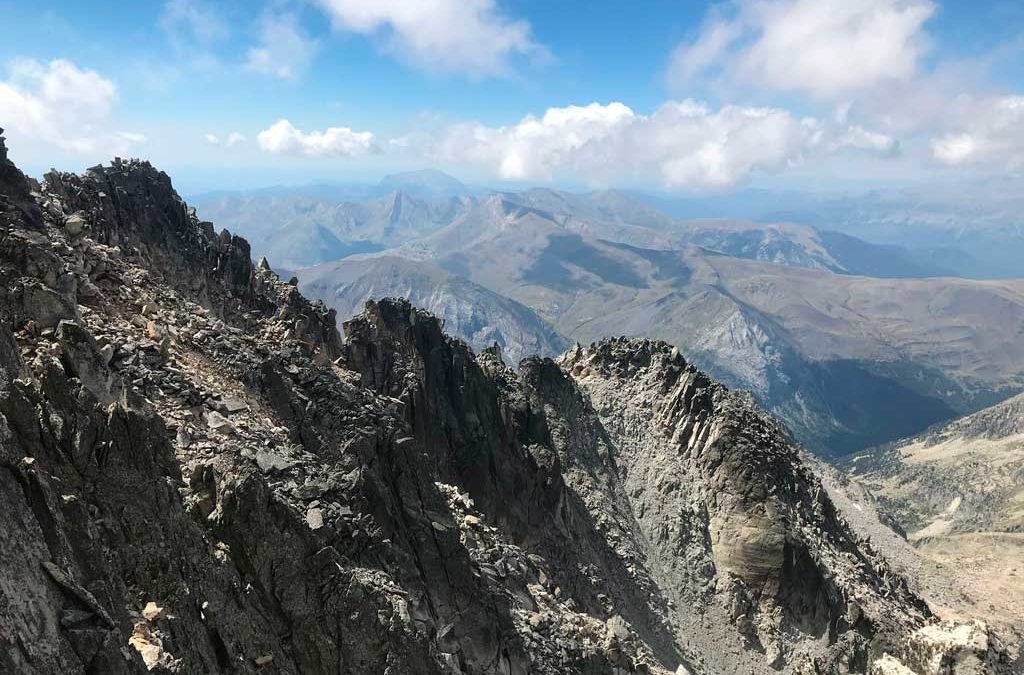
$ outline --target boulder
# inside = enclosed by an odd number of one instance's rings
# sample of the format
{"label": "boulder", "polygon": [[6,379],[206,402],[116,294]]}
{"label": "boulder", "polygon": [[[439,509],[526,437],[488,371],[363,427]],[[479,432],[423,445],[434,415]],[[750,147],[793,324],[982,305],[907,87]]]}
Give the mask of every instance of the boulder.
{"label": "boulder", "polygon": [[104,405],[109,404],[114,399],[111,390],[112,377],[107,364],[108,360],[98,347],[91,333],[74,321],[62,320],[57,325],[56,337],[62,349],[62,361],[69,374],[79,379],[84,386]]}

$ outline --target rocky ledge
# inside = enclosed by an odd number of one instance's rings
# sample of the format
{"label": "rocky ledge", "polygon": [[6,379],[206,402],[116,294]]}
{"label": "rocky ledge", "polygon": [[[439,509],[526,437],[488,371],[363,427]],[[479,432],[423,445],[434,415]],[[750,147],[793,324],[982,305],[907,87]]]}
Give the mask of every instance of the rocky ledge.
{"label": "rocky ledge", "polygon": [[899,667],[922,675],[957,672],[969,653],[994,672],[1012,665],[982,627],[964,639],[931,639],[940,628],[900,575],[848,526],[780,426],[745,397],[714,383],[665,343],[619,339],[574,349],[558,361],[529,359],[513,372],[494,349],[478,355],[444,334],[437,319],[399,299],[371,303],[338,332],[333,312],[307,300],[263,263],[253,264],[246,241],[198,220],[161,173],[145,162],[119,160],[79,175],[50,172],[39,185],[11,166],[0,140],[0,647],[0,673],[274,673],[348,675],[718,673],[748,672],[861,673]]}

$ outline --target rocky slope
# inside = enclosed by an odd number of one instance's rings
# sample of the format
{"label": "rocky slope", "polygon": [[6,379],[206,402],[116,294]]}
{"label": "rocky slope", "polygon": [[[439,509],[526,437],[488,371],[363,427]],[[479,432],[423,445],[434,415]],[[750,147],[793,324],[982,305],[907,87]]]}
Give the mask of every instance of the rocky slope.
{"label": "rocky slope", "polygon": [[983,627],[969,627],[969,639],[941,624],[869,542],[857,535],[778,424],[742,396],[717,385],[665,343],[623,339],[572,350],[559,361],[528,359],[515,373],[491,350],[476,357],[463,343],[445,336],[437,319],[398,300],[370,304],[338,333],[333,312],[306,299],[264,265],[253,265],[247,242],[198,219],[175,194],[167,177],[144,162],[119,160],[80,176],[53,172],[37,186],[10,165],[0,143],[0,608],[0,673],[230,673],[473,675],[784,672],[841,673],[900,668],[924,675],[1010,669],[1009,657]]}
{"label": "rocky slope", "polygon": [[1020,612],[1024,599],[1020,578],[1024,573],[1024,396],[1018,396],[1000,404],[934,429],[914,438],[855,455],[843,464],[847,470],[870,490],[907,533],[909,538],[925,556],[966,572],[965,586],[987,617],[1010,624],[1024,636],[1024,618]]}

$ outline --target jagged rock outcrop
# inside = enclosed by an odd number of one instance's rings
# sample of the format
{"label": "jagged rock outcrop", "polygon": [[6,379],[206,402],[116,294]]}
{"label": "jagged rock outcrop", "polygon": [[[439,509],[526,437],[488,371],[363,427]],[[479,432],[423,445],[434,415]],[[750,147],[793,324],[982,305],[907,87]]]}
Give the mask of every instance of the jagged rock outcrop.
{"label": "jagged rock outcrop", "polygon": [[[749,395],[733,393],[710,380],[665,343],[617,339],[567,353],[561,364],[589,395],[619,452],[620,475],[647,546],[650,568],[661,586],[671,595],[682,633],[709,637],[693,641],[706,663],[734,672],[756,667],[755,657],[776,667],[795,662],[815,673],[860,669],[890,647],[886,641],[921,622],[928,613],[867,543],[854,537],[778,423],[757,409]],[[806,645],[826,636],[835,648],[824,651]],[[730,633],[742,635],[740,645],[730,646]]]}
{"label": "jagged rock outcrop", "polygon": [[[998,638],[994,636],[983,622],[974,621],[963,623],[946,623],[925,626],[906,637],[899,649],[899,658],[887,655],[872,664],[871,675],[905,675],[909,674],[938,675],[949,673],[980,675],[1001,670],[1005,652]],[[1019,673],[1019,667],[1014,670]]]}
{"label": "jagged rock outcrop", "polygon": [[609,341],[552,360],[530,359],[515,373],[494,349],[475,357],[466,345],[443,334],[439,320],[399,299],[370,304],[338,334],[334,314],[250,259],[247,242],[200,221],[175,194],[168,178],[145,162],[120,160],[78,176],[52,172],[40,186],[26,179],[0,153],[0,610],[0,674],[234,673],[464,675],[786,672],[863,673],[883,658],[902,658],[909,636],[931,625],[930,614],[869,544],[854,537],[780,427],[745,398],[716,385],[661,342]]}

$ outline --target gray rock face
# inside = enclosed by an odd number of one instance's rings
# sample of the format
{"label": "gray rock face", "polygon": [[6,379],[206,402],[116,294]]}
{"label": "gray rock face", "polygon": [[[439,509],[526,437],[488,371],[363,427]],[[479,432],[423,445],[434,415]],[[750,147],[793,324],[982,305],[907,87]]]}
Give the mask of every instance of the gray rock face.
{"label": "gray rock face", "polygon": [[[529,359],[517,373],[502,365],[498,349],[475,354],[444,334],[438,319],[399,300],[371,303],[338,334],[334,314],[250,260],[247,242],[199,221],[174,192],[167,177],[141,161],[118,161],[80,176],[52,173],[34,196],[6,187],[0,210],[0,589],[0,673],[278,673],[311,675],[598,675],[755,672],[862,673],[884,658],[899,659],[910,635],[933,624],[929,613],[867,543],[855,538],[779,426],[745,399],[712,382],[662,342],[610,341],[552,360]],[[46,288],[56,304],[25,303],[25,288]],[[70,213],[82,213],[89,226],[71,236],[64,224]],[[71,311],[52,324],[51,305]],[[1002,652],[993,649],[990,662],[1001,668]]]}
{"label": "gray rock face", "polygon": [[[708,636],[692,642],[703,666],[727,672],[793,664],[829,673],[869,662],[887,649],[887,640],[923,619],[927,611],[865,543],[857,541],[777,423],[756,408],[749,396],[730,392],[687,363],[675,350],[661,342],[609,339],[589,349],[570,350],[561,364],[588,394],[619,453],[615,463],[647,549],[646,557],[659,585],[669,595],[681,633]],[[814,639],[832,632],[845,637],[826,651],[813,644]],[[729,647],[737,632],[744,637],[742,646]]]}

